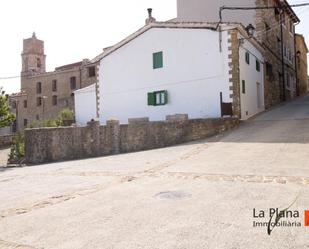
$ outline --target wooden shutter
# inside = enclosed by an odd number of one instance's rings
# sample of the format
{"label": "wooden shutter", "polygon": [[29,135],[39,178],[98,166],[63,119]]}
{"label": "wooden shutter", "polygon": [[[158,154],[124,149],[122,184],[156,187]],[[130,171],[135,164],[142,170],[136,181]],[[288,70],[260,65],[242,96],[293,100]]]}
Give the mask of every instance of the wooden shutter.
{"label": "wooden shutter", "polygon": [[164,91],[164,104],[168,104],[168,92],[166,91]]}
{"label": "wooden shutter", "polygon": [[250,55],[247,51],[245,57],[246,57],[245,60],[246,58],[246,63],[249,64],[250,64]]}
{"label": "wooden shutter", "polygon": [[163,52],[156,52],[158,53],[153,53],[153,69],[155,69],[162,68],[163,66]]}
{"label": "wooden shutter", "polygon": [[242,93],[245,94],[246,92],[246,84],[245,80],[242,80]]}
{"label": "wooden shutter", "polygon": [[149,94],[148,92],[148,105],[151,106],[155,106],[156,103],[155,98],[155,93],[154,92],[150,92]]}
{"label": "wooden shutter", "polygon": [[259,73],[260,71],[260,63],[257,59],[256,61],[256,69]]}

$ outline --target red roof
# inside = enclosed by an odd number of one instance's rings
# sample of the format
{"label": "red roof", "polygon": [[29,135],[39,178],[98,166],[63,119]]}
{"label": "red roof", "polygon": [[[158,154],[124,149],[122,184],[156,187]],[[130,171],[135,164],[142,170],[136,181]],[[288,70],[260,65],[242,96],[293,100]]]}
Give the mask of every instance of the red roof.
{"label": "red roof", "polygon": [[27,96],[27,93],[23,91],[22,92],[16,93],[11,94],[9,97],[12,98],[18,97]]}
{"label": "red roof", "polygon": [[67,70],[72,69],[78,67],[80,67],[82,65],[82,61],[79,62],[70,64],[68,64],[63,66],[57,67],[55,69],[56,71]]}

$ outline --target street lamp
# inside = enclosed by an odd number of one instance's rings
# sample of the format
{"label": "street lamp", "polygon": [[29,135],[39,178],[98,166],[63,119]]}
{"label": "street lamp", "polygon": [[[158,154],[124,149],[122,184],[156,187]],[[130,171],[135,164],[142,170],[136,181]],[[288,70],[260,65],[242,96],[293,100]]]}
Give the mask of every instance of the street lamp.
{"label": "street lamp", "polygon": [[255,32],[255,30],[256,30],[254,26],[250,23],[246,28],[245,28],[250,38],[252,38],[254,36]]}

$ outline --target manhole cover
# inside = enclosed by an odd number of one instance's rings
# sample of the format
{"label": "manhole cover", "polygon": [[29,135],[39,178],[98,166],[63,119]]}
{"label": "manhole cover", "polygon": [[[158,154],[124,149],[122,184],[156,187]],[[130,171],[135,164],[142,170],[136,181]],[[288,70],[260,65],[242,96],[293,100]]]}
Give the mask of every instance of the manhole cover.
{"label": "manhole cover", "polygon": [[186,193],[182,191],[166,191],[164,192],[160,192],[155,195],[156,198],[165,199],[175,200],[179,200],[187,198],[190,198],[191,196],[191,194]]}

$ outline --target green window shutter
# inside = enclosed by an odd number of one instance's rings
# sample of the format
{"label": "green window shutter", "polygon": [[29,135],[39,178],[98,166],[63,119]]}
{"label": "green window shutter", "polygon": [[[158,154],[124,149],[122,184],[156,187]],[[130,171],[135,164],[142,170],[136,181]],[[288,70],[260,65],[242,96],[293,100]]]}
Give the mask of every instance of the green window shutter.
{"label": "green window shutter", "polygon": [[249,66],[250,62],[250,56],[249,52],[246,52],[245,57],[246,62]]}
{"label": "green window shutter", "polygon": [[151,92],[149,93],[148,94],[148,105],[151,106],[155,106],[156,105],[155,94],[156,93]]}
{"label": "green window shutter", "polygon": [[259,73],[260,71],[260,63],[257,59],[256,61],[256,69]]}
{"label": "green window shutter", "polygon": [[156,52],[158,53],[153,53],[153,69],[155,69],[162,68],[163,66],[163,52]]}
{"label": "green window shutter", "polygon": [[242,93],[245,94],[246,92],[246,85],[245,80],[242,80]]}

